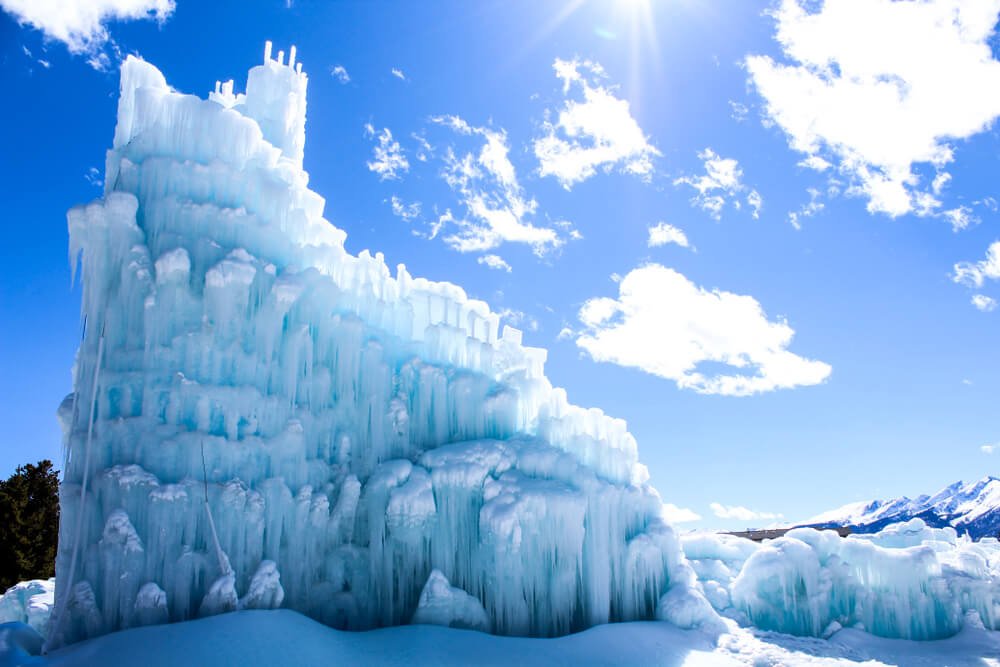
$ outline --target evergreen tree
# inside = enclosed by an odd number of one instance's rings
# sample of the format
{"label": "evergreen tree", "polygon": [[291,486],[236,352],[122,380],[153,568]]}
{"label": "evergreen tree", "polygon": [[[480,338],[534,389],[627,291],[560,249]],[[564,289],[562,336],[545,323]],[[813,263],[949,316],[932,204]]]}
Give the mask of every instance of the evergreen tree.
{"label": "evergreen tree", "polygon": [[0,593],[21,580],[54,577],[59,517],[59,483],[58,474],[50,460],[42,460],[36,465],[29,464],[18,467],[13,475],[0,483]]}

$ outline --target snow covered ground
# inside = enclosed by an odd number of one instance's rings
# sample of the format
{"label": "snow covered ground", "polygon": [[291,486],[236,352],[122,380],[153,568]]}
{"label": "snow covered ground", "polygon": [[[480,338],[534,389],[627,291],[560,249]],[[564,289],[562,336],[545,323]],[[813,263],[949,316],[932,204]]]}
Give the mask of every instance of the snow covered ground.
{"label": "snow covered ground", "polygon": [[341,664],[388,665],[630,665],[703,666],[749,665],[760,667],[792,665],[890,665],[921,667],[993,667],[1000,664],[1000,634],[969,625],[953,638],[929,642],[881,639],[856,630],[842,630],[828,640],[807,638],[735,628],[717,639],[700,631],[682,630],[663,622],[638,622],[602,625],[577,634],[554,639],[505,638],[469,630],[409,625],[364,632],[338,631],[290,610],[255,610],[238,612],[182,623],[126,630],[76,644],[43,657],[36,655],[41,641],[23,624],[0,625],[0,667],[19,665],[105,665],[151,667],[183,665],[254,666]]}

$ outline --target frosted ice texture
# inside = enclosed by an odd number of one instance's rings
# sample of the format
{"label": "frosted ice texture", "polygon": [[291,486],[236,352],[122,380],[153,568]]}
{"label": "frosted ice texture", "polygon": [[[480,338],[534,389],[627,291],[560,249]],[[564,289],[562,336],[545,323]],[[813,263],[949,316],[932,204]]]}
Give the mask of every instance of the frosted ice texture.
{"label": "frosted ice texture", "polygon": [[826,636],[839,627],[858,627],[878,636],[920,640],[937,639],[957,634],[970,616],[979,618],[988,629],[1000,630],[1000,544],[994,537],[976,541],[957,537],[954,528],[929,529],[920,518],[890,526],[878,533],[840,538],[835,532],[802,528],[789,531],[785,536],[762,544],[726,535],[693,535],[683,537],[684,552],[696,573],[703,593],[716,610],[743,623],[766,629],[799,635]]}
{"label": "frosted ice texture", "polygon": [[[131,626],[256,607],[287,606],[335,627],[357,629],[404,623],[412,617],[432,569],[481,603],[493,631],[504,634],[557,635],[608,621],[652,618],[664,592],[694,582],[672,530],[660,519],[660,503],[624,422],[574,405],[544,377],[545,350],[522,346],[518,330],[498,331],[499,316],[455,286],[412,277],[401,264],[392,276],[381,254],[345,252],[345,233],[323,218],[324,199],[310,189],[302,167],[307,79],[294,57],[271,59],[269,45],[264,63],[250,70],[245,94],[234,94],[232,81],[217,85],[207,100],[174,91],[155,67],[131,56],[122,64],[117,129],[107,158],[104,198],[68,212],[71,264],[82,276],[82,314],[87,324],[74,369],[74,393],[60,409],[68,451],[62,502],[57,594],[66,607],[55,645]],[[88,414],[97,401],[85,502],[79,498],[87,460]],[[79,513],[84,512],[73,581],[69,576]]]}
{"label": "frosted ice texture", "polygon": [[25,623],[41,635],[45,635],[51,611],[54,601],[55,579],[46,580],[31,580],[18,583],[10,588],[0,596],[0,624],[15,622]]}

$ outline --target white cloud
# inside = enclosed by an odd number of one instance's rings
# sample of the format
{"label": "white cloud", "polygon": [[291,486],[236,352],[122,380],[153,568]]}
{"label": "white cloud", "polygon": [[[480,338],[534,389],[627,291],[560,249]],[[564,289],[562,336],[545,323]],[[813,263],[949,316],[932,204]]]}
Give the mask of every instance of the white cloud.
{"label": "white cloud", "polygon": [[664,222],[660,222],[648,228],[648,247],[657,247],[673,243],[685,248],[689,247],[689,242],[683,230]]}
{"label": "white cloud", "polygon": [[[738,210],[741,206],[739,194],[749,189],[742,182],[743,173],[736,159],[721,157],[709,147],[698,153],[698,157],[704,162],[705,174],[698,176],[683,176],[674,180],[674,185],[688,185],[698,192],[691,200],[693,205],[697,205],[718,221],[727,202],[731,201]],[[757,219],[764,200],[755,189],[750,189],[746,197],[746,203],[750,206],[753,217]]]}
{"label": "white cloud", "polygon": [[760,305],[753,297],[699,287],[676,271],[657,264],[650,264],[633,270],[620,280],[618,298],[598,297],[585,302],[577,315],[585,329],[576,337],[576,344],[596,360],[639,369],[654,375],[675,381],[678,387],[706,394],[742,396],[784,388],[820,384],[830,375],[831,367],[826,363],[801,357],[787,350],[795,333],[784,319],[769,320]]}
{"label": "white cloud", "polygon": [[965,229],[979,222],[978,217],[974,216],[971,209],[963,205],[952,209],[946,210],[941,212],[941,216],[951,224],[953,231],[957,232]]}
{"label": "white cloud", "polygon": [[984,454],[991,455],[996,451],[1000,450],[1000,444],[987,444],[981,446],[980,449]]}
{"label": "white cloud", "polygon": [[783,518],[782,514],[754,511],[742,506],[726,506],[716,502],[710,503],[710,508],[716,517],[724,519],[730,519],[743,521],[764,520],[773,520]]}
{"label": "white cloud", "polygon": [[486,266],[491,269],[511,272],[512,268],[503,258],[495,254],[487,254],[476,259],[478,263]]}
{"label": "white cloud", "polygon": [[824,209],[825,204],[819,200],[822,194],[818,189],[810,187],[806,189],[810,197],[810,201],[806,203],[797,211],[793,211],[788,214],[788,219],[791,225],[797,230],[801,230],[801,221],[803,218],[812,217]]}
{"label": "white cloud", "polygon": [[106,24],[113,21],[152,19],[162,23],[174,12],[175,4],[173,0],[0,0],[0,8],[8,12],[22,25],[28,25],[44,33],[46,38],[59,41],[65,44],[71,53],[89,55],[88,62],[97,69],[105,69],[111,60],[101,50],[111,40]]}
{"label": "white cloud", "polygon": [[980,294],[974,294],[971,299],[971,303],[979,310],[983,312],[990,312],[996,309],[997,305],[997,301],[991,297]]}
{"label": "white cloud", "polygon": [[421,203],[418,201],[407,204],[402,201],[398,196],[394,195],[390,198],[390,202],[393,214],[407,222],[417,219],[421,213]]}
{"label": "white cloud", "polygon": [[654,172],[652,159],[661,153],[652,146],[631,113],[628,101],[616,97],[613,88],[603,85],[602,80],[607,77],[600,65],[594,62],[577,60],[567,61],[557,58],[553,66],[557,77],[563,80],[563,94],[567,96],[572,88],[578,89],[583,99],[567,99],[553,122],[551,111],[546,111],[546,119],[542,126],[543,134],[533,142],[534,153],[540,163],[539,172],[541,176],[554,176],[567,190],[596,174],[598,169],[608,172],[616,168],[623,172],[647,178]]}
{"label": "white cloud", "polygon": [[703,518],[691,509],[679,507],[673,504],[667,503],[663,503],[661,510],[661,516],[668,524],[676,524],[698,521]]}
{"label": "white cloud", "polygon": [[509,309],[504,309],[499,312],[500,318],[515,328],[526,329],[533,332],[537,332],[539,328],[539,323],[535,318],[521,311]]}
{"label": "white cloud", "polygon": [[465,218],[445,221],[457,228],[454,232],[444,237],[446,243],[458,252],[483,252],[491,250],[506,242],[529,244],[537,255],[542,255],[566,242],[552,227],[537,226],[530,221],[537,211],[537,202],[525,193],[518,180],[515,167],[510,159],[506,132],[485,127],[473,127],[457,116],[445,116],[430,119],[452,129],[458,134],[482,140],[477,152],[456,153],[452,146],[447,147],[442,157],[444,165],[441,176],[458,197],[466,212]]}
{"label": "white cloud", "polygon": [[391,71],[392,76],[404,81],[406,80],[406,77],[402,70],[397,68],[392,68]]}
{"label": "white cloud", "polygon": [[331,75],[338,80],[341,84],[345,84],[349,83],[351,79],[346,69],[343,65],[339,64],[331,67],[330,71]]}
{"label": "white cloud", "polygon": [[976,262],[960,262],[954,265],[953,281],[977,288],[981,287],[986,279],[1000,279],[1000,241],[995,241],[988,247],[986,259]]}
{"label": "white cloud", "polygon": [[766,102],[766,118],[784,130],[793,149],[835,164],[854,181],[848,193],[867,197],[869,211],[896,216],[912,212],[929,214],[941,204],[929,196],[913,166],[926,163],[938,168],[954,160],[950,141],[966,138],[987,128],[1000,113],[1000,63],[992,58],[989,42],[1000,8],[1000,0],[924,0],[920,2],[884,0],[822,0],[810,3],[816,11],[807,11],[800,0],[783,0],[773,14],[777,23],[776,38],[787,60],[781,63],[767,56],[750,56],[745,61],[752,82]]}
{"label": "white cloud", "polygon": [[729,104],[731,111],[731,117],[737,122],[741,122],[745,121],[748,115],[749,111],[748,107],[742,103],[730,100]]}
{"label": "white cloud", "polygon": [[103,187],[103,180],[100,171],[95,167],[90,167],[84,176],[88,183],[95,187]]}
{"label": "white cloud", "polygon": [[[384,128],[378,135],[378,145],[374,147],[373,160],[366,163],[368,168],[379,175],[380,180],[388,180],[397,179],[401,173],[406,173],[409,169],[409,163],[400,146],[393,138],[391,132],[388,128]],[[371,137],[374,133],[374,128],[369,122],[365,127],[366,133]]]}

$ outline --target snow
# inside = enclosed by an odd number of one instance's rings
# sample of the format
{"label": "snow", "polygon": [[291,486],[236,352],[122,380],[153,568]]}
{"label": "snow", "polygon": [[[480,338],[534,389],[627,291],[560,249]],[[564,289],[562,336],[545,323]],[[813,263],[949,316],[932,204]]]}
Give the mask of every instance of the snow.
{"label": "snow", "polygon": [[0,625],[0,666],[13,665],[72,667],[79,665],[115,665],[119,667],[151,667],[204,664],[278,667],[321,664],[436,665],[659,665],[673,667],[799,667],[898,666],[913,667],[990,667],[1000,655],[1000,634],[969,623],[960,634],[945,640],[921,642],[882,639],[854,629],[843,629],[827,640],[734,628],[720,636],[696,630],[682,630],[663,622],[636,622],[604,625],[561,638],[545,639],[501,637],[474,631],[426,625],[401,626],[364,632],[337,631],[290,610],[244,611],[170,625],[136,628],[96,638],[39,656],[41,640],[29,627],[17,624]]}
{"label": "snow", "polygon": [[32,580],[19,583],[10,588],[0,596],[0,623],[16,622],[25,623],[40,634],[44,634],[54,602],[55,578],[44,580]]}
{"label": "snow", "polygon": [[74,391],[61,412],[67,438],[52,647],[147,623],[186,620],[240,609],[287,607],[338,628],[362,629],[406,623],[414,616],[433,570],[479,603],[493,632],[512,635],[557,636],[606,622],[654,618],[661,596],[695,585],[673,530],[661,520],[661,504],[624,421],[575,405],[544,376],[545,350],[525,346],[521,332],[506,326],[498,337],[499,315],[454,285],[412,277],[402,264],[392,273],[380,253],[347,253],[344,232],[323,218],[324,199],[310,189],[303,168],[307,77],[292,51],[271,59],[269,45],[263,63],[250,70],[244,94],[225,81],[204,99],[174,91],[155,67],[133,56],[123,62],[117,125],[107,160],[104,198],[69,211],[70,260],[81,279],[85,334],[74,365]]}

